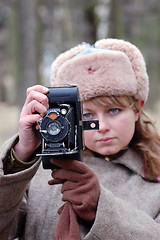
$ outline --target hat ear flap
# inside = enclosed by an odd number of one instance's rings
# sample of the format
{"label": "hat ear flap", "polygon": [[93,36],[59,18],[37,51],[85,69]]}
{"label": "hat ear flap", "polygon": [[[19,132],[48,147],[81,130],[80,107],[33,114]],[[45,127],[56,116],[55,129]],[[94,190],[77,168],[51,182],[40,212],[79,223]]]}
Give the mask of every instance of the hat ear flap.
{"label": "hat ear flap", "polygon": [[68,60],[72,58],[82,51],[86,49],[91,46],[88,44],[82,44],[78,45],[76,47],[72,48],[69,50],[59,55],[53,63],[52,62],[51,69],[51,76],[50,74],[51,85],[57,84],[56,83],[56,79],[59,68]]}
{"label": "hat ear flap", "polygon": [[148,74],[147,74],[145,62],[143,56],[138,48],[134,45],[129,42],[119,39],[115,39],[109,38],[107,39],[103,39],[96,42],[95,45],[96,48],[107,49],[124,52],[127,57],[128,57],[131,64],[136,77],[138,86],[137,91],[137,97],[146,101],[148,97],[149,87],[149,81]]}

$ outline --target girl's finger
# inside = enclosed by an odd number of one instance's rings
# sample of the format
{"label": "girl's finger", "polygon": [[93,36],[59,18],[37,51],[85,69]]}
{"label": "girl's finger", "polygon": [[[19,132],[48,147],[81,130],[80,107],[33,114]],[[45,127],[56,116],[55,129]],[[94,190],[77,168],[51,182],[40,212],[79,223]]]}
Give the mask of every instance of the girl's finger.
{"label": "girl's finger", "polygon": [[45,94],[48,93],[49,89],[47,87],[40,85],[34,85],[36,86],[29,87],[26,92],[27,97],[30,93],[30,92],[35,91]]}
{"label": "girl's finger", "polygon": [[25,102],[24,107],[26,106],[31,102],[35,100],[40,103],[42,104],[47,108],[49,108],[48,99],[48,97],[44,94],[39,92],[33,91],[31,91],[29,95],[28,93],[28,95]]}
{"label": "girl's finger", "polygon": [[36,113],[36,112],[40,114],[42,116],[46,113],[47,109],[47,107],[46,107],[42,104],[36,100],[34,100],[25,106],[24,107],[21,113],[21,116],[31,115]]}

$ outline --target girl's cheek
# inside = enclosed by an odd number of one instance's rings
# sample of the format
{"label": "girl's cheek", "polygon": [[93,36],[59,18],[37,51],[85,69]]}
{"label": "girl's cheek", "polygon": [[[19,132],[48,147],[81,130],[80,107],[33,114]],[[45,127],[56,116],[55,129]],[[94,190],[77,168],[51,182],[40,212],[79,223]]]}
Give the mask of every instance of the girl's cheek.
{"label": "girl's cheek", "polygon": [[84,143],[85,145],[90,141],[92,140],[92,135],[93,137],[92,133],[89,133],[93,130],[90,130],[86,131],[88,130],[84,131],[83,136]]}

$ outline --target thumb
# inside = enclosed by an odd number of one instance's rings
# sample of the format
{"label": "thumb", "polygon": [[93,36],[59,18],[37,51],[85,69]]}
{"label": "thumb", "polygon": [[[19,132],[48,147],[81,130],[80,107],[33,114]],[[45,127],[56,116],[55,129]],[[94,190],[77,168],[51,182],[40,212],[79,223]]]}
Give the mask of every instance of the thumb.
{"label": "thumb", "polygon": [[66,181],[62,179],[57,179],[59,178],[55,179],[52,179],[48,181],[49,186],[50,185],[62,184]]}

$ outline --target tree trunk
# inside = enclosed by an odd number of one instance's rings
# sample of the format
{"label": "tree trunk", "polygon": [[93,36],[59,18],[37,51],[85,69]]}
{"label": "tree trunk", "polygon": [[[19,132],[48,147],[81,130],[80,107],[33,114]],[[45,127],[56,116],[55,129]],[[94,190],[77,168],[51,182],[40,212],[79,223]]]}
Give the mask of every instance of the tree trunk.
{"label": "tree trunk", "polygon": [[37,67],[36,48],[36,13],[35,15],[36,9],[36,0],[19,0],[19,19],[20,41],[20,67],[18,87],[18,102],[21,106],[24,102],[26,90],[29,87],[36,84],[38,81]]}

